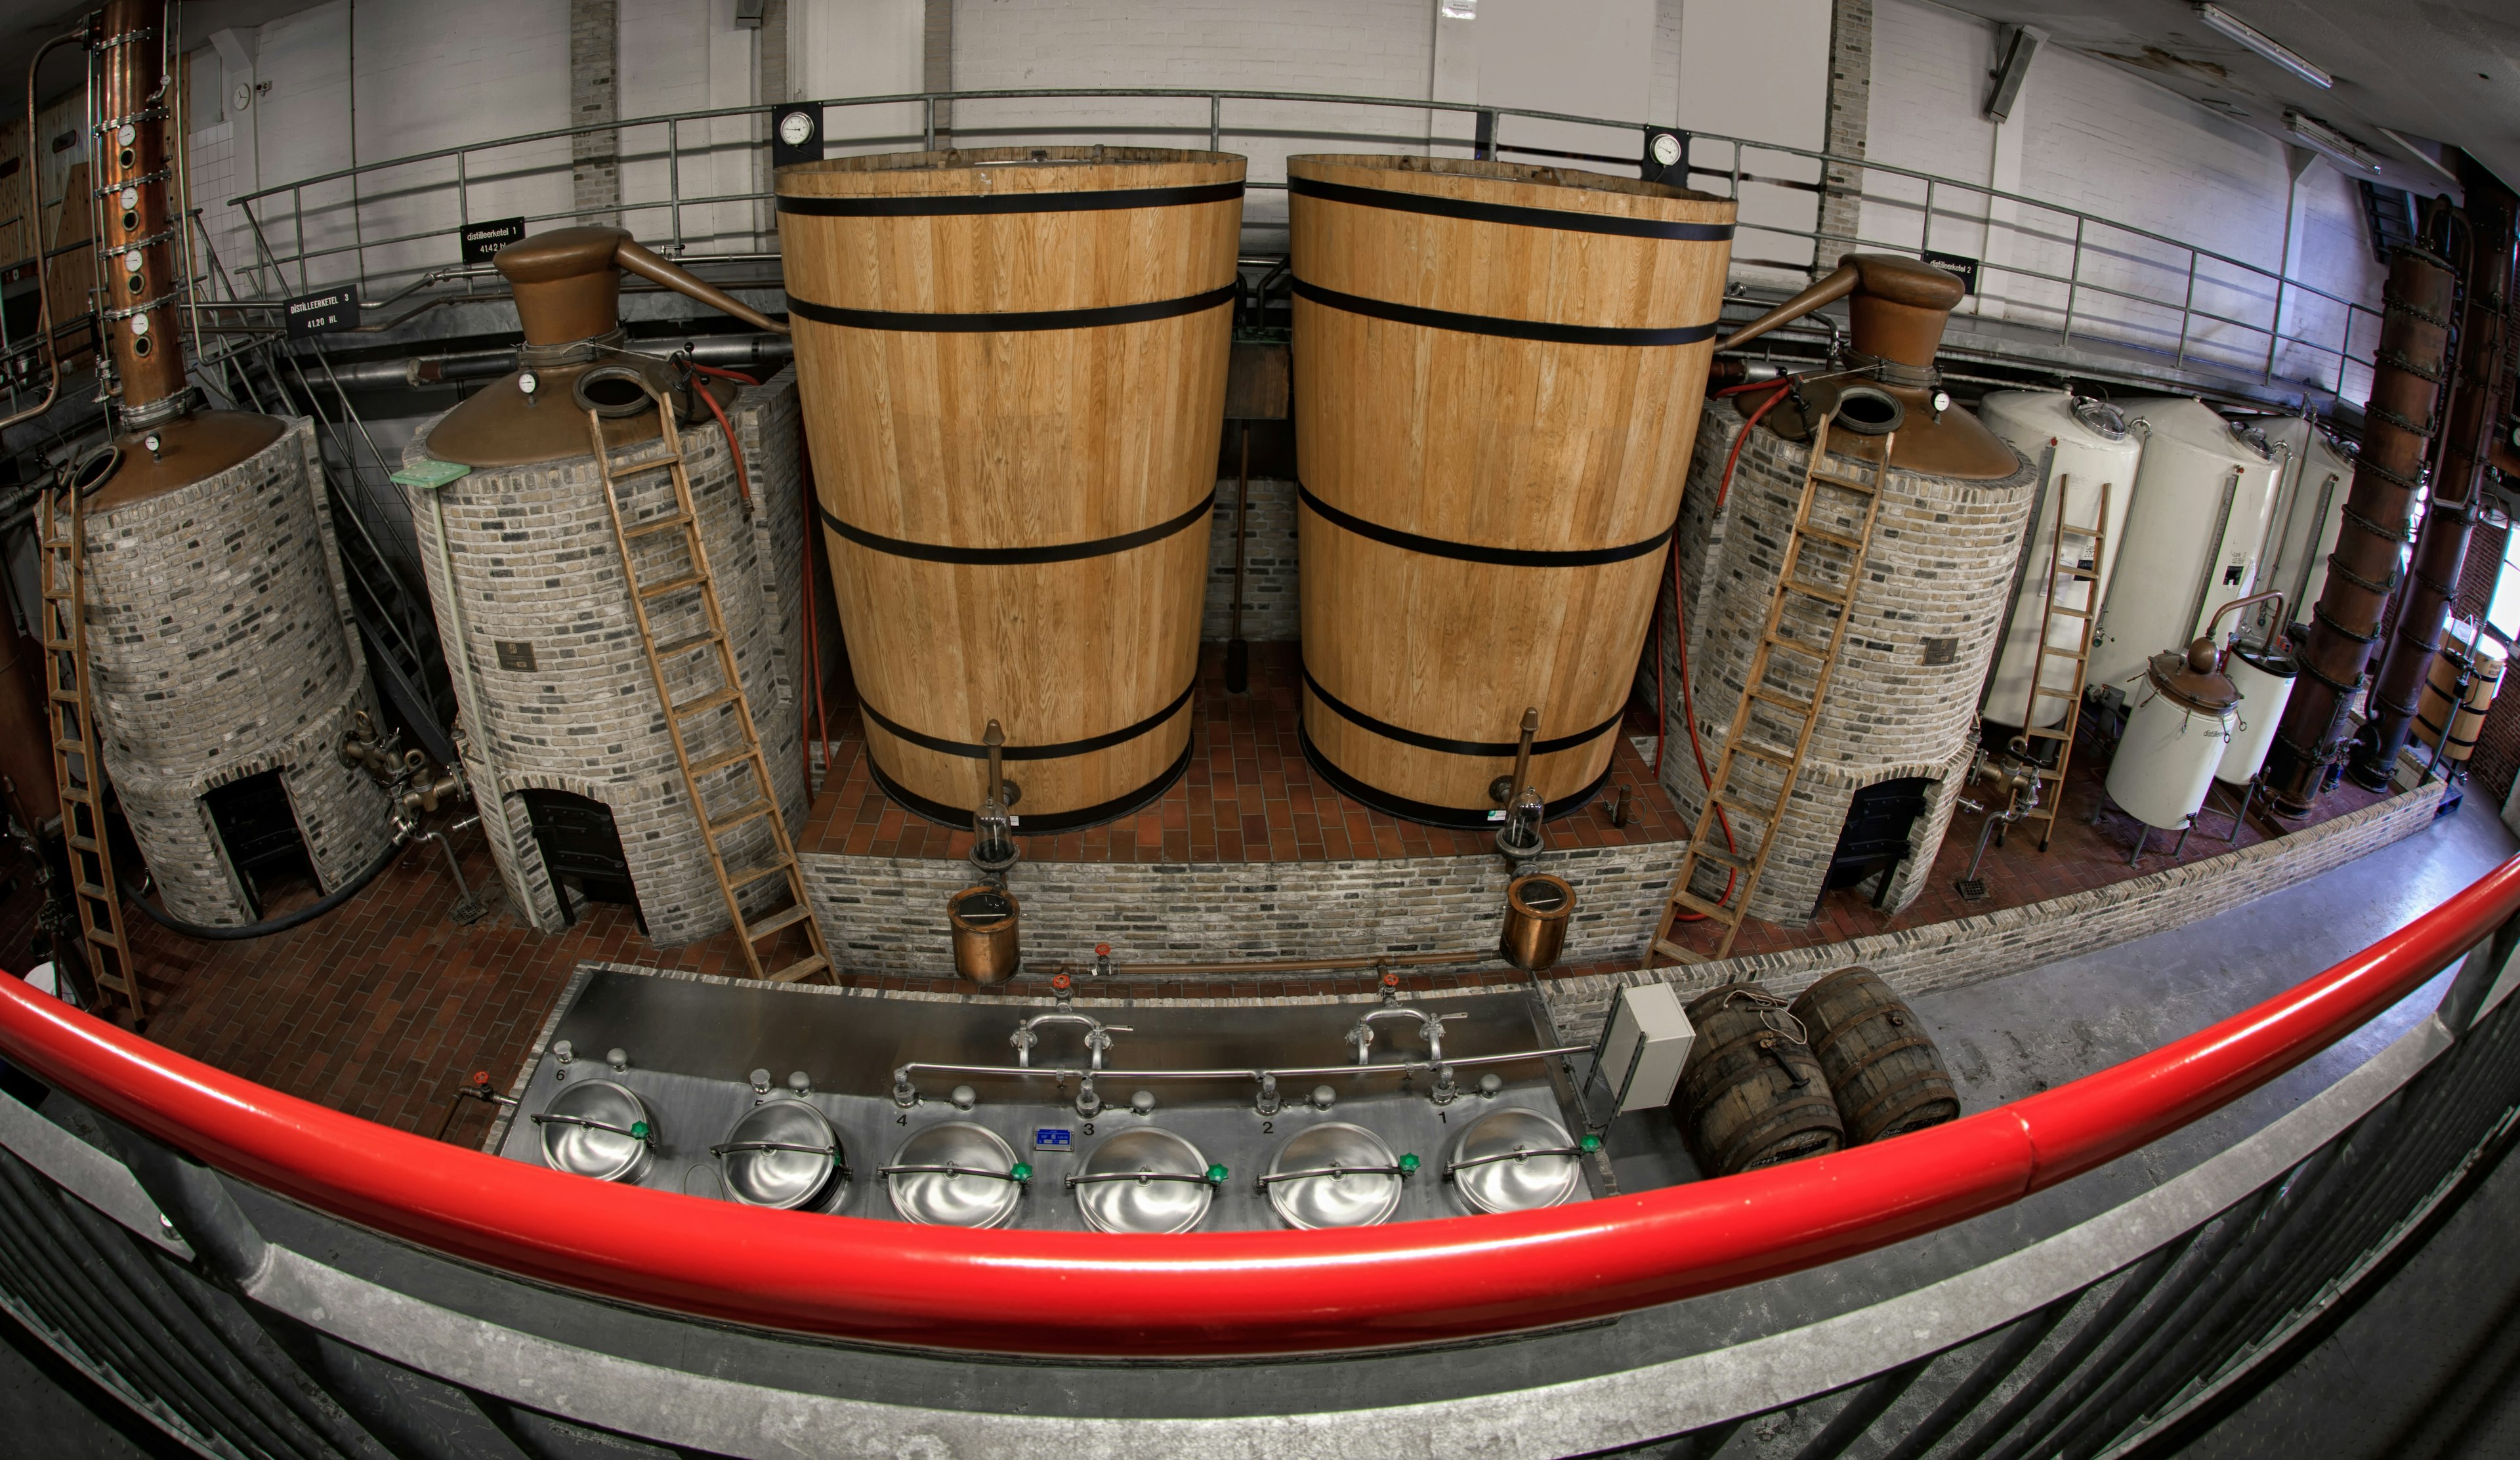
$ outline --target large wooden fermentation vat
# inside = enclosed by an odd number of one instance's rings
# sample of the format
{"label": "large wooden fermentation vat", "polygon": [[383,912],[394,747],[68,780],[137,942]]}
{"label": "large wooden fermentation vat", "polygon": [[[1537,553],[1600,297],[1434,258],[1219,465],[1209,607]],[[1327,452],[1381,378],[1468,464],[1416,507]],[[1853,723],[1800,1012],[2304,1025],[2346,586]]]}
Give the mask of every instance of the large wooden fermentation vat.
{"label": "large wooden fermentation vat", "polygon": [[856,156],[780,170],[781,234],[808,433],[842,621],[877,779],[897,800],[938,820],[967,825],[983,793],[986,725],[1000,722],[1023,831],[1053,831],[1113,818],[1160,794],[1186,766],[1237,265],[1244,159],[1222,154],[1117,148],[1025,148]]}
{"label": "large wooden fermentation vat", "polygon": [[1702,400],[1733,229],[1733,203],[1677,188],[1565,169],[1424,157],[1320,155],[1289,158],[1298,434],[1305,747],[1315,766],[1346,794],[1406,817],[1441,824],[1481,825],[1497,808],[1490,785],[1510,768],[1525,708],[1540,710],[1531,778],[1555,814],[1581,803],[1604,778],[1664,567]]}

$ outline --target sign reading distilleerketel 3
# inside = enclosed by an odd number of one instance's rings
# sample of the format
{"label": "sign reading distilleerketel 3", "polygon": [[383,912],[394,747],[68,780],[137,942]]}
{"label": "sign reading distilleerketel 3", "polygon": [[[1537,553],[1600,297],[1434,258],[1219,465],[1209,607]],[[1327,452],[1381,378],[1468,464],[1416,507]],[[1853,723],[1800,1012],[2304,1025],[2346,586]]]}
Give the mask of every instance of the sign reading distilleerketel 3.
{"label": "sign reading distilleerketel 3", "polygon": [[360,322],[360,306],[356,285],[343,285],[329,289],[290,298],[285,304],[285,338],[294,340],[355,328]]}
{"label": "sign reading distilleerketel 3", "polygon": [[523,238],[525,218],[519,216],[505,219],[489,220],[466,224],[459,231],[462,262],[469,263],[489,262],[497,252]]}

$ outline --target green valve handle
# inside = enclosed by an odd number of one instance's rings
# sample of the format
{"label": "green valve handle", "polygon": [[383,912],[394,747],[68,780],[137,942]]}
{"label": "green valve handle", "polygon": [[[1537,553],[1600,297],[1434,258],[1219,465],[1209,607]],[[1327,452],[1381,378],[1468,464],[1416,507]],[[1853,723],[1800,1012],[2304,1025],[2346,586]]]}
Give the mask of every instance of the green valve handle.
{"label": "green valve handle", "polygon": [[1215,1185],[1222,1185],[1229,1179],[1230,1173],[1228,1168],[1221,1164],[1209,1166],[1205,1174],[1208,1182]]}
{"label": "green valve handle", "polygon": [[1031,1165],[1019,1162],[1013,1165],[1010,1173],[1017,1182],[1027,1182],[1033,1174],[1033,1169]]}
{"label": "green valve handle", "polygon": [[651,1130],[649,1124],[643,1121],[633,1123],[630,1128],[630,1133],[633,1137],[644,1141],[649,1137]]}
{"label": "green valve handle", "polygon": [[1579,1149],[1588,1154],[1597,1152],[1601,1148],[1602,1142],[1600,1137],[1597,1134],[1588,1133],[1579,1140]]}
{"label": "green valve handle", "polygon": [[1419,1169],[1420,1163],[1419,1158],[1413,1153],[1401,1155],[1398,1160],[1398,1169],[1404,1176],[1414,1173]]}

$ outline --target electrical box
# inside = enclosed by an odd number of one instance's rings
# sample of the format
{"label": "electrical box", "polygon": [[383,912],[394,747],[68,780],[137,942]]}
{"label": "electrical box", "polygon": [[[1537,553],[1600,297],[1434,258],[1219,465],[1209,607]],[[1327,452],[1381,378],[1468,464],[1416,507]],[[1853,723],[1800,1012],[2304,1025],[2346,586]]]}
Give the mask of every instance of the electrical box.
{"label": "electrical box", "polygon": [[1621,1114],[1669,1105],[1695,1035],[1673,985],[1655,983],[1620,988],[1610,1007],[1595,1054],[1588,1104],[1597,1096],[1605,1097],[1610,1114]]}

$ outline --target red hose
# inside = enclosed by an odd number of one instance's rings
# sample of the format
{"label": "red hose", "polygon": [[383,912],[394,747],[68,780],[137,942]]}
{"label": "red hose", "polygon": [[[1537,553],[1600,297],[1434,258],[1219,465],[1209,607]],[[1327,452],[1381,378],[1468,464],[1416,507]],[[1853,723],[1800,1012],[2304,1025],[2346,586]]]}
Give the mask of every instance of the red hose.
{"label": "red hose", "polygon": [[[1695,725],[1686,656],[1685,621],[1682,607],[1685,595],[1677,541],[1670,552],[1674,601],[1674,652],[1681,670],[1685,727],[1701,781],[1711,795],[1712,781]],[[1775,389],[1777,393],[1758,405],[1748,416],[1730,452],[1710,516],[1722,510],[1742,445],[1763,417],[1789,393],[1790,381],[1770,381],[1728,387],[1717,395],[1736,394],[1762,385]],[[1656,655],[1658,723],[1667,720],[1662,655]],[[1737,844],[1722,807],[1714,808],[1729,851],[1737,852]],[[1668,725],[1658,724],[1655,770],[1658,777],[1662,772]],[[1738,873],[1728,868],[1728,881],[1718,903],[1731,896]],[[1704,914],[1677,913],[1677,921],[1704,921]]]}
{"label": "red hose", "polygon": [[[827,784],[833,764],[826,715],[817,638],[818,605],[816,597],[815,545],[820,526],[816,520],[817,492],[812,473],[809,452],[800,444],[802,490],[801,495],[806,525],[802,540],[803,651],[806,678],[813,701],[816,731],[824,760]],[[807,784],[812,785],[812,754],[807,752]]]}
{"label": "red hose", "polygon": [[[742,500],[748,507],[751,501],[744,462],[730,420],[709,391],[702,387],[694,393],[706,404],[711,414],[717,419],[729,448]],[[742,380],[745,378],[731,373],[694,366],[694,372],[721,376]]]}

